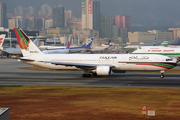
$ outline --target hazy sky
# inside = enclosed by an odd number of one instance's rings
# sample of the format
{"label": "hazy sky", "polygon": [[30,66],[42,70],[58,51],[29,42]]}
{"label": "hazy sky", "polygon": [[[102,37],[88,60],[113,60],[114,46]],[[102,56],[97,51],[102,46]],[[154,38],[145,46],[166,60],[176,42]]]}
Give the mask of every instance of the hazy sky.
{"label": "hazy sky", "polygon": [[[100,1],[101,9],[101,13],[107,15],[130,15],[132,18],[132,24],[153,25],[167,26],[171,26],[175,27],[175,26],[179,27],[180,25],[180,0],[97,0]],[[39,12],[40,7],[44,4],[48,4],[52,7],[58,5],[62,5],[64,6],[66,10],[72,10],[73,12],[72,14],[80,18],[81,16],[81,2],[86,0],[0,0],[0,2],[4,2],[7,4],[7,8],[9,13],[14,13],[14,7],[20,6],[29,7],[27,6],[32,6],[36,8]]]}

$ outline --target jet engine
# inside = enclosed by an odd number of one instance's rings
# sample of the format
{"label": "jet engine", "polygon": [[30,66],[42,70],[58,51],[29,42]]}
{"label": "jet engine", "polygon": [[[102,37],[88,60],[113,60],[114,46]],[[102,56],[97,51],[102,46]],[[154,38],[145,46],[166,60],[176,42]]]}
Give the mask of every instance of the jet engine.
{"label": "jet engine", "polygon": [[111,74],[111,70],[110,66],[97,66],[96,71],[97,75],[110,75]]}

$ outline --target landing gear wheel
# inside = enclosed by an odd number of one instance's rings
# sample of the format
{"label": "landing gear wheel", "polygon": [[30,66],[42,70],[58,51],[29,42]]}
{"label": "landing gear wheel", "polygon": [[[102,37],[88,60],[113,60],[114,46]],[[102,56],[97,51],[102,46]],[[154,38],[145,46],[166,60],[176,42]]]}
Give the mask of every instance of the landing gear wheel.
{"label": "landing gear wheel", "polygon": [[91,77],[91,74],[87,74],[87,77]]}
{"label": "landing gear wheel", "polygon": [[164,75],[162,73],[160,77],[163,78],[164,78]]}
{"label": "landing gear wheel", "polygon": [[82,75],[83,78],[88,76],[85,74]]}
{"label": "landing gear wheel", "polygon": [[161,72],[160,70],[161,76],[159,77],[164,78],[164,73],[165,71],[163,69]]}

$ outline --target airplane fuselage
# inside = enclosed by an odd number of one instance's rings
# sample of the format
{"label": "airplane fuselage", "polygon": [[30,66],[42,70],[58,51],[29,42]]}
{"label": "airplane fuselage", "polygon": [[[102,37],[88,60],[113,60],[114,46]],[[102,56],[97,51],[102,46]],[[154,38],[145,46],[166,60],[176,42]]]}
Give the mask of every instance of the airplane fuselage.
{"label": "airplane fuselage", "polygon": [[163,46],[143,46],[133,52],[131,53],[134,54],[158,54],[170,56],[180,56],[180,48],[165,47]]}
{"label": "airplane fuselage", "polygon": [[7,48],[3,49],[3,51],[9,54],[18,55],[22,55],[21,49],[19,48]]}
{"label": "airplane fuselage", "polygon": [[174,68],[172,67],[176,66],[176,63],[172,61],[169,61],[169,57],[164,56],[160,55],[150,55],[132,54],[44,54],[40,55],[34,55],[26,57],[22,57],[22,59],[31,60],[26,62],[26,63],[38,66],[45,67],[51,69],[60,69],[61,65],[55,65],[50,63],[42,62],[43,61],[60,62],[68,64],[70,63],[79,64],[92,64],[98,66],[112,66],[112,70],[157,70],[164,70]]}

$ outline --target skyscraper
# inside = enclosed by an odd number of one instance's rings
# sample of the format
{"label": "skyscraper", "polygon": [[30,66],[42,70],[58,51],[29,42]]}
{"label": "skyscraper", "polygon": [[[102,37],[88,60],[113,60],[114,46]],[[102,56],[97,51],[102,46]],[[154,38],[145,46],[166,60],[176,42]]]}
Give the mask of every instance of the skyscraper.
{"label": "skyscraper", "polygon": [[25,13],[23,7],[21,6],[19,6],[14,9],[15,15],[23,15]]}
{"label": "skyscraper", "polygon": [[31,6],[29,6],[28,9],[28,14],[33,15],[35,15],[36,11],[36,9]]}
{"label": "skyscraper", "polygon": [[112,37],[113,32],[112,34],[113,24],[113,17],[112,16],[102,15],[101,16],[101,28],[100,26],[101,30],[100,28],[100,33],[99,33],[101,38],[105,38],[105,37],[109,38],[113,38]]}
{"label": "skyscraper", "polygon": [[52,15],[52,9],[49,5],[45,4],[42,6],[41,7],[41,15],[44,16],[48,16]]}
{"label": "skyscraper", "polygon": [[8,26],[7,14],[6,5],[5,3],[1,3],[0,1],[0,27],[4,27],[7,28]]}
{"label": "skyscraper", "polygon": [[72,11],[71,10],[67,10],[66,12],[65,10],[65,25],[63,26],[67,27],[67,23],[68,19],[70,19],[72,16]]}
{"label": "skyscraper", "polygon": [[58,5],[60,6],[53,7],[53,27],[64,27],[64,18],[65,20],[64,16],[65,18],[64,13],[64,7],[62,5]]}
{"label": "skyscraper", "polygon": [[113,23],[119,27],[117,28],[126,28],[128,32],[131,32],[131,16],[126,16],[122,15],[124,16],[117,15],[116,17],[115,15],[114,22],[116,23]]}
{"label": "skyscraper", "polygon": [[85,0],[87,1],[83,1],[82,4],[82,28],[85,29],[93,29],[99,31],[100,29],[100,3],[99,1],[89,0]]}

